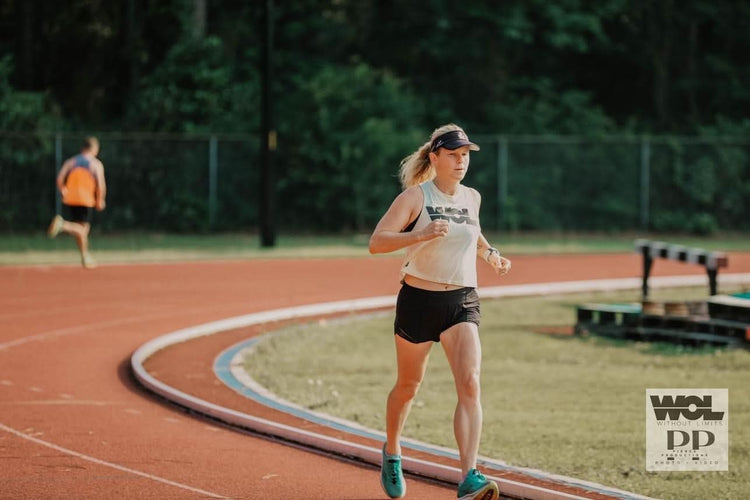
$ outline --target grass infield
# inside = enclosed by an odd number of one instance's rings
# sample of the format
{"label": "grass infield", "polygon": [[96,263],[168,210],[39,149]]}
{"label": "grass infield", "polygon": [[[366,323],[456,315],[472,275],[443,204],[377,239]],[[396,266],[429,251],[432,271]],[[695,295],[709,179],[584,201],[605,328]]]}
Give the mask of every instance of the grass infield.
{"label": "grass infield", "polygon": [[[482,394],[485,421],[480,453],[519,466],[529,467],[592,481],[659,498],[747,498],[747,481],[750,471],[750,351],[739,349],[687,349],[668,344],[630,343],[552,333],[570,329],[575,321],[575,305],[586,302],[633,302],[639,300],[638,291],[487,300],[483,302],[481,337],[483,345]],[[312,409],[359,423],[373,429],[384,430],[385,398],[396,377],[392,330],[392,312],[369,317],[341,319],[291,327],[260,343],[246,361],[246,370],[258,382],[281,397]],[[729,388],[730,454],[728,472],[646,472],[645,467],[645,392],[646,388]],[[405,427],[405,436],[455,449],[451,423],[456,400],[450,370],[440,347],[434,345],[426,377]],[[656,300],[697,300],[705,298],[705,287],[652,291]]]}
{"label": "grass infield", "polygon": [[[279,234],[274,248],[261,248],[259,236],[252,234],[176,234],[144,233],[98,234],[95,227],[90,240],[91,252],[99,263],[125,263],[257,258],[302,258],[367,257],[369,234],[331,235],[305,235]],[[629,252],[634,251],[633,241],[640,236],[685,245],[725,251],[750,249],[750,235],[742,234],[716,235],[710,238],[682,235],[641,235],[633,233],[602,234],[554,233],[486,233],[488,239],[506,255]],[[63,234],[52,240],[46,237],[45,228],[34,234],[7,234],[0,237],[0,265],[24,265],[79,264],[79,257],[73,238]]]}

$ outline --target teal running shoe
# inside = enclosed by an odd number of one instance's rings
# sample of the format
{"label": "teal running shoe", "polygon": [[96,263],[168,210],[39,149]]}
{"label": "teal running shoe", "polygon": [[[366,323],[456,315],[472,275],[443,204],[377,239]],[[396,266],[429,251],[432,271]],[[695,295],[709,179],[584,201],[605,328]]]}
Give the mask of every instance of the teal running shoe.
{"label": "teal running shoe", "polygon": [[499,492],[496,482],[488,480],[487,478],[476,469],[471,469],[463,481],[458,488],[457,497],[461,500],[498,500]]}
{"label": "teal running shoe", "polygon": [[402,498],[406,493],[406,485],[402,470],[400,455],[387,455],[384,444],[382,453],[381,476],[381,485],[385,493],[391,498]]}

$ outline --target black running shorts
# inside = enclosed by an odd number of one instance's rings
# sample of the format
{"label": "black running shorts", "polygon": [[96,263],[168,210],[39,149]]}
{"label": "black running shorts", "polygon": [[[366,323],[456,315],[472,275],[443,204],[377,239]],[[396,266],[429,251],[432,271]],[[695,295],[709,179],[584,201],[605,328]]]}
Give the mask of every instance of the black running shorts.
{"label": "black running shorts", "polygon": [[441,333],[454,325],[464,322],[470,322],[480,326],[480,311],[479,298],[475,288],[469,287],[446,291],[430,291],[412,287],[404,283],[398,294],[394,327],[395,333],[410,342],[415,343],[421,343],[430,341],[439,342]]}
{"label": "black running shorts", "polygon": [[65,219],[72,222],[81,223],[91,223],[93,209],[91,207],[79,206],[67,205],[63,205],[65,212]]}

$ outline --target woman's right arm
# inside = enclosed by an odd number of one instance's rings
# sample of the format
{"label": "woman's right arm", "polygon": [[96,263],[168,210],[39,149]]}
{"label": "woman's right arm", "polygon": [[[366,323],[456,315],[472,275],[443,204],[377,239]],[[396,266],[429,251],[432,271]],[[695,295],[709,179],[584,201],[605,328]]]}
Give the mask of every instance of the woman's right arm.
{"label": "woman's right arm", "polygon": [[448,226],[447,221],[441,220],[433,221],[426,227],[419,231],[402,232],[404,228],[418,216],[422,208],[422,193],[420,187],[413,187],[402,192],[394,201],[378,223],[369,240],[369,250],[371,254],[386,253],[398,250],[409,246],[415,243],[432,239],[447,234]]}

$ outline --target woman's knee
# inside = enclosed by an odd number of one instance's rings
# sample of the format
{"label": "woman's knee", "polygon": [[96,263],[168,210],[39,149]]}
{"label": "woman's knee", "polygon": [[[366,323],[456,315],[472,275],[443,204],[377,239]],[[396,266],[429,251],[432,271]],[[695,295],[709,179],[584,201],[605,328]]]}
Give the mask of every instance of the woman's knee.
{"label": "woman's knee", "polygon": [[480,384],[480,377],[478,371],[471,371],[459,377],[455,382],[459,400],[479,400],[481,391]]}
{"label": "woman's knee", "polygon": [[421,385],[421,381],[413,380],[406,380],[404,381],[397,381],[393,389],[394,394],[401,399],[410,400],[414,398],[418,392]]}

